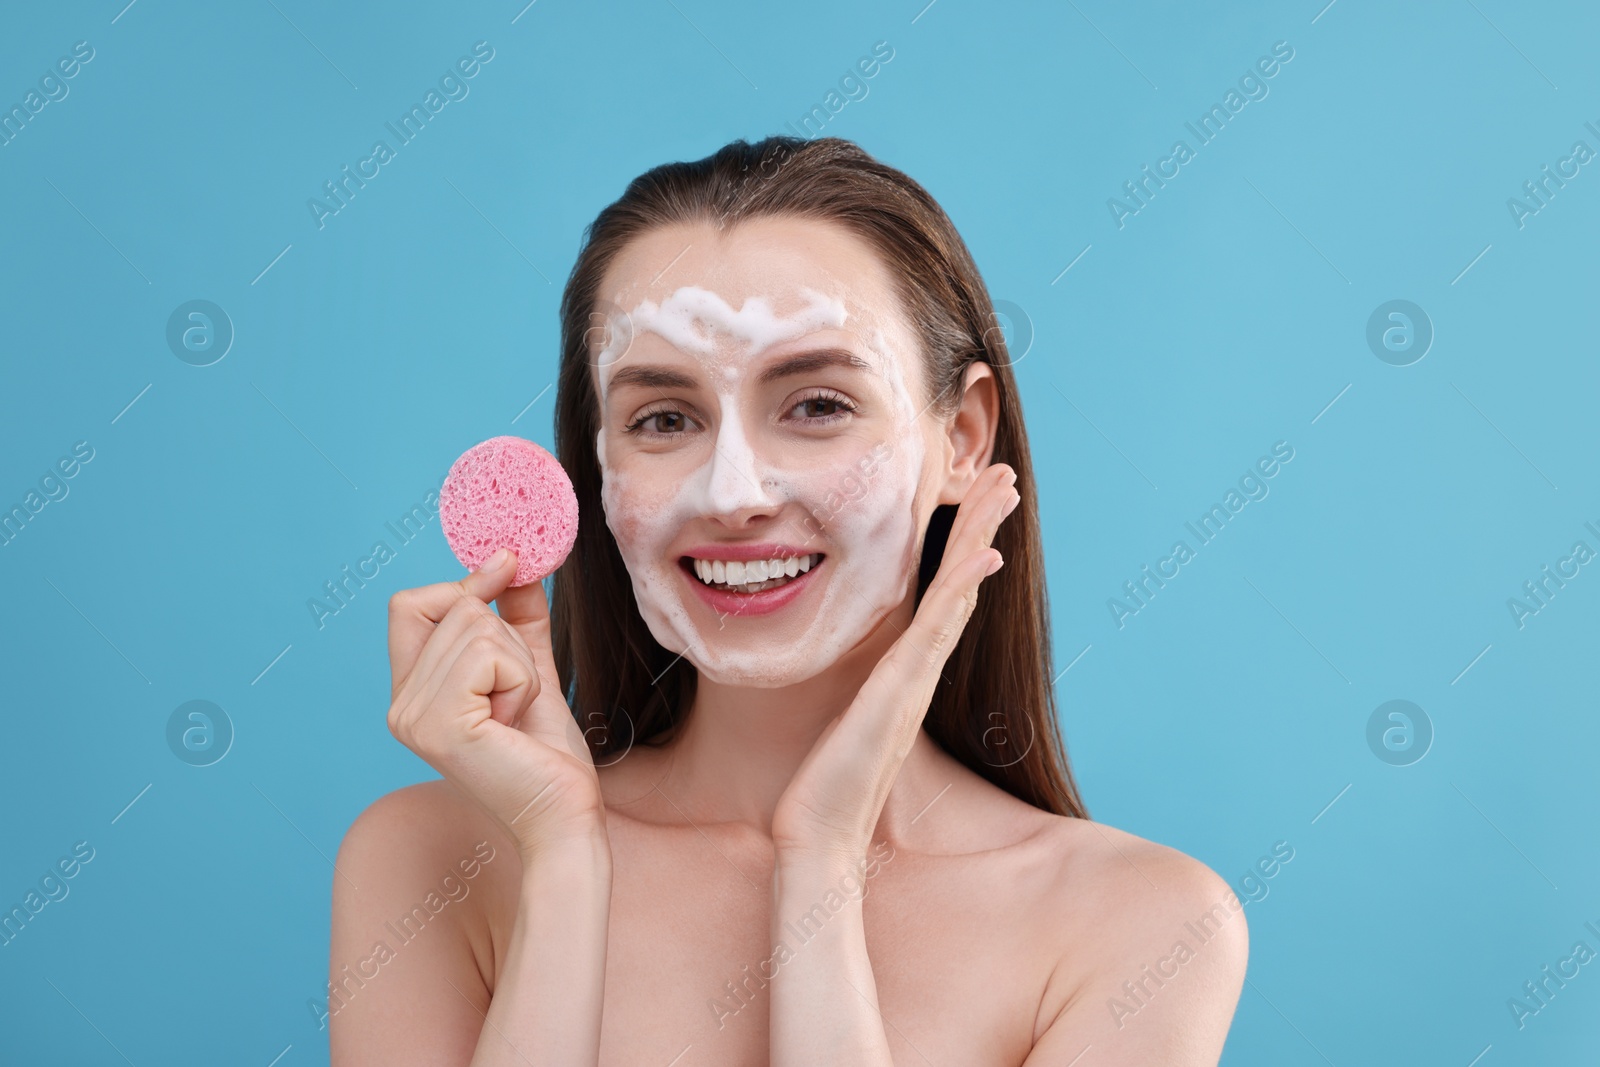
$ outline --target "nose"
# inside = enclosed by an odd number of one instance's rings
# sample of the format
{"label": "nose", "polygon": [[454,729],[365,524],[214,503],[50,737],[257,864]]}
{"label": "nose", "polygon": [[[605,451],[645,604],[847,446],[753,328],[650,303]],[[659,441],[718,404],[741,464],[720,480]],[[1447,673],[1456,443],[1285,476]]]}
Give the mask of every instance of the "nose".
{"label": "nose", "polygon": [[756,516],[774,512],[782,505],[769,481],[764,483],[762,469],[748,435],[743,428],[739,413],[729,406],[713,443],[714,451],[709,463],[706,500],[710,515],[740,525]]}

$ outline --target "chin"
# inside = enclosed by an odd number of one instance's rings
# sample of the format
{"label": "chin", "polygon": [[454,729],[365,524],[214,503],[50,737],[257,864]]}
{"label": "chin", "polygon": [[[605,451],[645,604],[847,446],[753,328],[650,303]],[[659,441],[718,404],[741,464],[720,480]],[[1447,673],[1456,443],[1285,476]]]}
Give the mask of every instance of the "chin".
{"label": "chin", "polygon": [[696,631],[686,643],[672,629],[665,634],[651,630],[663,647],[673,650],[693,666],[701,678],[719,686],[760,689],[779,689],[803,683],[830,669],[838,659],[829,649],[801,648],[786,641],[784,652],[775,655],[772,649],[738,647],[722,633],[702,634]]}
{"label": "chin", "polygon": [[[862,654],[869,654],[875,664],[893,641],[874,642],[895,610],[886,608],[869,620],[862,620],[863,628],[858,634],[834,629],[821,634],[809,633],[798,641],[781,641],[782,649],[739,647],[722,632],[694,633],[686,646],[672,629],[660,634],[653,629],[658,641],[687,660],[703,679],[724,687],[760,689],[782,689],[804,683],[857,660]],[[672,645],[662,640],[663,635],[672,640]]]}
{"label": "chin", "polygon": [[805,682],[826,670],[831,664],[808,668],[778,669],[755,669],[749,664],[722,664],[715,666],[698,662],[692,657],[686,656],[702,678],[723,687],[765,689],[781,689]]}

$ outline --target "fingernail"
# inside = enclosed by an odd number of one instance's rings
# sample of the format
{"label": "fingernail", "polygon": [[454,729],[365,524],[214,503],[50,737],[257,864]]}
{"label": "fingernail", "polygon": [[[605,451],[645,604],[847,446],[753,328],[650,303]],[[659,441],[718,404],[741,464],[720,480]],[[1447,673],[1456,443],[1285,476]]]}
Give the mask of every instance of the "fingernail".
{"label": "fingernail", "polygon": [[1003,566],[1004,562],[1003,557],[997,557],[988,568],[985,573],[985,577],[992,575],[998,571]]}
{"label": "fingernail", "polygon": [[1002,513],[1002,519],[1009,516],[1016,508],[1020,503],[1021,497],[1018,493],[1005,507]]}
{"label": "fingernail", "polygon": [[506,563],[510,555],[510,551],[505,548],[501,548],[491,555],[479,568],[480,572],[490,572],[498,569]]}

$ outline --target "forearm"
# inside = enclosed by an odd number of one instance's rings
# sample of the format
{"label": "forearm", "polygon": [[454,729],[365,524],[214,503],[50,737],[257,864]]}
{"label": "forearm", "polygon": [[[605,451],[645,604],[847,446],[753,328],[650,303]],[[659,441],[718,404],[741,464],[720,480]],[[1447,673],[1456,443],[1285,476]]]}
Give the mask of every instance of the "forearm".
{"label": "forearm", "polygon": [[770,1062],[773,1067],[807,1067],[819,1063],[849,1067],[892,1067],[891,1058],[865,938],[862,903],[865,887],[860,865],[853,867],[847,862],[786,861],[780,857],[777,868],[771,936],[774,946],[787,945],[789,954],[779,953],[770,987]]}
{"label": "forearm", "polygon": [[592,840],[562,846],[524,861],[520,896],[508,951],[470,1067],[595,1067],[598,1061],[612,873],[609,847],[602,832]]}

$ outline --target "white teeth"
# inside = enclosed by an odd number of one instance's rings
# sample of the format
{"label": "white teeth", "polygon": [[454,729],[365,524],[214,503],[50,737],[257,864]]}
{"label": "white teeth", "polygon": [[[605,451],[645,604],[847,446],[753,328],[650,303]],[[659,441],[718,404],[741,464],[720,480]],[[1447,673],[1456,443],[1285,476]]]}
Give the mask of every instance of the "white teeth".
{"label": "white teeth", "polygon": [[816,553],[802,556],[776,558],[767,560],[733,561],[693,559],[693,570],[704,583],[741,587],[746,593],[772,587],[809,570],[820,558]]}

